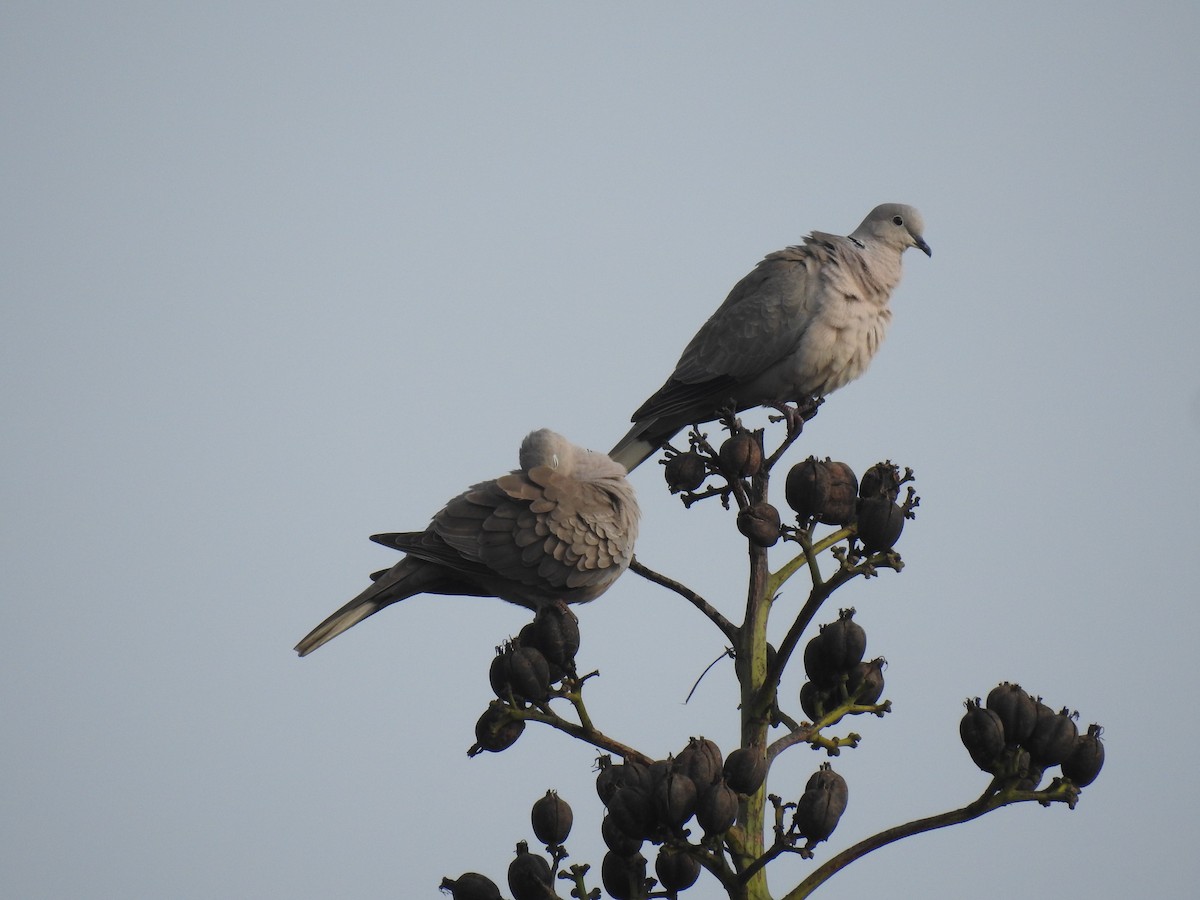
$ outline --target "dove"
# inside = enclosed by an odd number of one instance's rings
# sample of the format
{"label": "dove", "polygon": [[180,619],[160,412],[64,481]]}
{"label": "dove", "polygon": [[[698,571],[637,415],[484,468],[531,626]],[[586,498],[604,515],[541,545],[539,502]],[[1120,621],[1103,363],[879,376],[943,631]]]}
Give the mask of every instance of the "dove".
{"label": "dove", "polygon": [[493,596],[533,610],[553,602],[582,603],[600,597],[631,564],[640,512],[633,489],[625,477],[625,470],[606,455],[578,447],[550,429],[532,431],[521,443],[518,469],[493,480],[480,482],[447,502],[424,531],[373,535],[371,539],[407,554],[397,565],[371,576],[374,583],[327,618],[294,647],[302,657],[383,608],[419,593],[472,596]]}
{"label": "dove", "polygon": [[684,427],[713,420],[731,406],[736,413],[757,406],[771,406],[787,412],[786,404],[829,394],[863,374],[882,341],[892,315],[888,302],[901,276],[901,256],[911,246],[931,255],[920,213],[909,205],[887,203],[876,207],[848,237],[814,231],[800,244],[769,254],[733,288],[724,302],[692,338],[665,384],[632,414],[633,427],[608,454],[630,472]]}

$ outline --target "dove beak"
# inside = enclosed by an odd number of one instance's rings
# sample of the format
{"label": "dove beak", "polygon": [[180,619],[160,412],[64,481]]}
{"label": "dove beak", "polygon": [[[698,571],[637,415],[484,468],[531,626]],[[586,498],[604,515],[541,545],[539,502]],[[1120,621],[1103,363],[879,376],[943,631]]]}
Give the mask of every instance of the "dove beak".
{"label": "dove beak", "polygon": [[923,252],[929,257],[933,254],[930,247],[927,243],[920,235],[914,235],[913,237],[916,247]]}

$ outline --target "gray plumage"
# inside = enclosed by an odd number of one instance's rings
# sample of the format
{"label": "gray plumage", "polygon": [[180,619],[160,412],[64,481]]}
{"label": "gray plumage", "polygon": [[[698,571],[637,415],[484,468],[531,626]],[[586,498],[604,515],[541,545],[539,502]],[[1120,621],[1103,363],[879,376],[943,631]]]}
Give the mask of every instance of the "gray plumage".
{"label": "gray plumage", "polygon": [[726,300],[686,346],[669,380],[631,416],[634,426],[609,453],[630,472],[684,427],[712,420],[732,401],[737,412],[760,405],[775,406],[828,394],[863,374],[883,339],[892,314],[887,302],[901,277],[901,255],[912,246],[931,256],[919,211],[904,204],[884,204],[875,208],[848,238],[814,231],[802,243],[768,255],[732,289]]}
{"label": "gray plumage", "polygon": [[371,539],[407,554],[398,564],[373,576],[373,584],[318,625],[294,648],[302,657],[382,608],[419,593],[497,597],[530,609],[559,600],[579,604],[599,597],[629,566],[637,533],[639,512],[632,485],[625,479],[625,470],[604,454],[577,447],[553,431],[543,429],[526,436],[520,448],[520,468],[493,480],[476,484],[448,502],[424,531],[374,535]]}

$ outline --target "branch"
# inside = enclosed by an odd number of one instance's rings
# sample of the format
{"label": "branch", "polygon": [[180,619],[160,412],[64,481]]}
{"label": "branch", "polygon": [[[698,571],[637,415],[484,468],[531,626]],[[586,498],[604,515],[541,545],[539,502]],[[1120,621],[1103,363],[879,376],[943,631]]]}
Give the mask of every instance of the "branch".
{"label": "branch", "polygon": [[737,645],[739,629],[728,620],[714,607],[693,591],[682,584],[643,565],[635,556],[631,561],[629,569],[647,580],[673,591],[686,599],[707,616],[722,632],[731,643]]}
{"label": "branch", "polygon": [[593,727],[585,727],[563,718],[552,710],[540,710],[533,708],[511,710],[512,717],[541,722],[579,740],[621,757],[625,760],[634,760],[648,766],[654,761],[652,758],[604,734]]}
{"label": "branch", "polygon": [[1047,806],[1053,802],[1065,802],[1072,808],[1079,797],[1079,789],[1068,783],[1056,778],[1049,787],[1041,791],[1022,791],[1013,787],[999,788],[995,779],[979,798],[965,807],[889,828],[865,839],[834,856],[815,870],[793,890],[784,896],[783,900],[802,900],[837,872],[873,850],[907,837],[972,820],[1011,803],[1035,801]]}

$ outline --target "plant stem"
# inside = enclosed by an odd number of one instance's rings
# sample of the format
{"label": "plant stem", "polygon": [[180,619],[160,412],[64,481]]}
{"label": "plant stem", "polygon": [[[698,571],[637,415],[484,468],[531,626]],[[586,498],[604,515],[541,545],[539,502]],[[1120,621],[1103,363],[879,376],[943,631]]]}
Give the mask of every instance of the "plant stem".
{"label": "plant stem", "polygon": [[719,611],[691,589],[682,584],[643,565],[635,556],[630,563],[630,570],[650,581],[673,591],[686,599],[713,621],[731,643],[738,644],[738,628],[722,615]]}
{"label": "plant stem", "polygon": [[1021,791],[1011,788],[998,791],[995,780],[978,799],[961,808],[889,828],[867,838],[835,855],[815,870],[794,889],[784,896],[783,900],[800,900],[807,897],[818,887],[843,868],[876,849],[907,837],[972,820],[1010,803],[1036,801],[1041,803],[1062,802],[1072,805],[1078,796],[1078,789],[1057,779],[1044,791]]}

